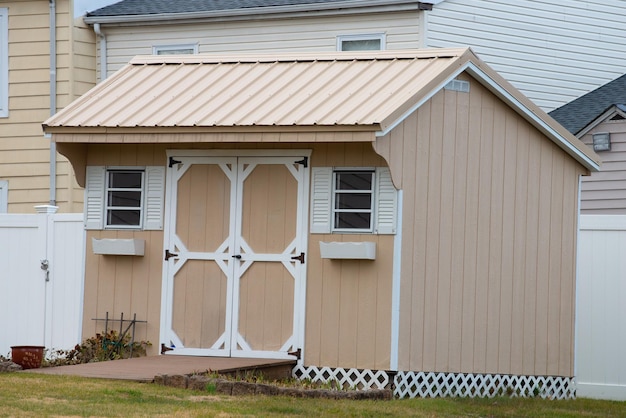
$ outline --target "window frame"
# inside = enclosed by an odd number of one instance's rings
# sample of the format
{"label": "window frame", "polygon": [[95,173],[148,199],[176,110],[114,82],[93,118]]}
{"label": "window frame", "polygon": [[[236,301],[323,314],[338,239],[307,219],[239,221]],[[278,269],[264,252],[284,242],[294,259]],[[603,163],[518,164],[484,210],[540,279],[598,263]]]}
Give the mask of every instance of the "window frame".
{"label": "window frame", "polygon": [[[380,47],[379,51],[385,50],[386,44],[386,33],[372,33],[368,34],[355,34],[337,35],[336,46],[337,51],[346,52],[352,52],[357,51],[345,51],[343,48],[343,43],[353,41],[363,41],[378,40],[380,43]],[[361,51],[374,51],[372,50],[358,50]]]}
{"label": "window frame", "polygon": [[184,53],[176,54],[179,55],[191,55],[198,54],[198,43],[194,44],[169,44],[153,45],[152,50],[152,55],[168,55],[168,53],[163,53],[159,54],[159,52],[168,51],[189,49],[193,52],[188,53],[190,54]]}
{"label": "window frame", "polygon": [[8,55],[8,8],[4,7],[0,9],[0,118],[5,118],[9,116],[9,73],[8,68],[9,64]]}
{"label": "window frame", "polygon": [[[106,167],[105,172],[104,199],[104,208],[103,229],[126,230],[143,230],[145,208],[146,190],[146,167]],[[109,172],[120,172],[141,173],[141,185],[139,189],[135,188],[113,188],[109,186],[110,179]],[[109,204],[109,191],[140,191],[140,203],[139,207],[113,206]],[[139,225],[110,225],[108,213],[111,209],[133,211],[139,210]]]}
{"label": "window frame", "polygon": [[[330,215],[331,229],[331,233],[373,233],[375,224],[376,214],[376,204],[377,188],[376,167],[344,167],[338,168],[336,167],[332,169],[331,194],[331,211]],[[366,172],[371,174],[371,185],[369,190],[362,189],[346,190],[337,188],[337,174],[343,172]],[[370,193],[370,206],[369,210],[362,209],[352,210],[344,210],[336,208],[337,196],[340,193]],[[336,217],[337,213],[370,213],[370,224],[369,228],[341,228],[337,227]]]}

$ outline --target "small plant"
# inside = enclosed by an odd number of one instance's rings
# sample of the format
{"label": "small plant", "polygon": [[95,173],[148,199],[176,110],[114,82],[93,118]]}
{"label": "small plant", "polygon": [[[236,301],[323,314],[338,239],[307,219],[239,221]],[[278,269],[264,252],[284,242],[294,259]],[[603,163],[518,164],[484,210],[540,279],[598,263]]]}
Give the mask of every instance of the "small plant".
{"label": "small plant", "polygon": [[130,342],[130,335],[125,335],[120,339],[116,331],[112,330],[106,333],[98,334],[94,337],[88,338],[81,343],[70,350],[54,350],[46,354],[42,367],[47,367],[78,364],[113,360],[132,357],[141,357],[146,355],[146,348],[152,344],[148,341]]}
{"label": "small plant", "polygon": [[217,390],[217,386],[215,382],[208,382],[206,385],[205,390],[210,394],[215,394]]}

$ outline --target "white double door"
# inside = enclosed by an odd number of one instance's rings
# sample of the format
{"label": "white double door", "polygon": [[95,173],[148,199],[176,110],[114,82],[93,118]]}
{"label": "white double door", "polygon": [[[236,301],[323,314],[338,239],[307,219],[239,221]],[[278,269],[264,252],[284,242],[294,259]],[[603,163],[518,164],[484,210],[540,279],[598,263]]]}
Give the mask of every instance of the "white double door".
{"label": "white double door", "polygon": [[306,237],[305,227],[308,202],[308,155],[289,152],[275,153],[280,155],[254,156],[214,156],[175,154],[170,156],[170,166],[167,177],[164,282],[161,342],[171,349],[170,354],[279,358],[292,358],[289,354],[302,347],[304,324]]}

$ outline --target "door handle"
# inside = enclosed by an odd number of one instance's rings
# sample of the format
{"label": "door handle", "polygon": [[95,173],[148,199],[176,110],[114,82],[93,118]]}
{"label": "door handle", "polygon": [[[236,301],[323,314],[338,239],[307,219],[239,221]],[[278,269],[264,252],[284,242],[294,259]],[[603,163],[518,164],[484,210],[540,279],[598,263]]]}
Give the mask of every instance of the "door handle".
{"label": "door handle", "polygon": [[239,254],[235,255],[233,255],[232,258],[239,259],[240,259],[243,257]]}

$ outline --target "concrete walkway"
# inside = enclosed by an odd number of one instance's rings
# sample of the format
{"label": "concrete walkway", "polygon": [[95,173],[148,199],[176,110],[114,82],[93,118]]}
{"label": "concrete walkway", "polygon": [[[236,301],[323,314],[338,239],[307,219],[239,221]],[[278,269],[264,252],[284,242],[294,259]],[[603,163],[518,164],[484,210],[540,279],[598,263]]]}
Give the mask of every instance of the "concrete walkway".
{"label": "concrete walkway", "polygon": [[277,370],[289,370],[296,365],[296,360],[284,360],[241,358],[208,357],[169,355],[153,356],[84,364],[24,370],[23,372],[60,375],[69,375],[96,378],[101,378],[152,382],[157,375],[188,375],[196,373],[215,372],[222,374],[232,373],[238,371],[260,371],[271,374]]}

